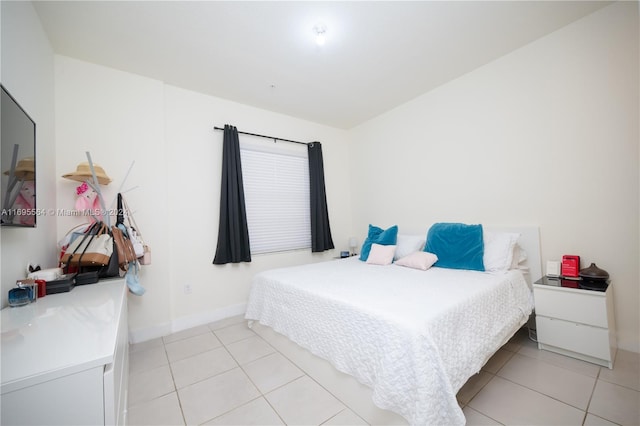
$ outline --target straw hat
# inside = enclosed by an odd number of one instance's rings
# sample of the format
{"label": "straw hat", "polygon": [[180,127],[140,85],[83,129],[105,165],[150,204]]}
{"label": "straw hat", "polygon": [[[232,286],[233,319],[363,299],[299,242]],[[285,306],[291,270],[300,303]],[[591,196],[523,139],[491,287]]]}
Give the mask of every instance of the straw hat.
{"label": "straw hat", "polygon": [[[31,181],[35,180],[35,161],[34,157],[26,157],[20,160],[19,160],[14,171],[14,175],[19,179],[26,181]],[[5,176],[10,174],[10,170],[4,172]]]}
{"label": "straw hat", "polygon": [[[88,162],[81,162],[77,167],[75,172],[65,174],[61,177],[81,182],[92,179],[92,175],[90,167]],[[111,178],[107,176],[103,168],[98,165],[93,163],[94,170],[99,184],[103,185],[107,185],[111,182]]]}

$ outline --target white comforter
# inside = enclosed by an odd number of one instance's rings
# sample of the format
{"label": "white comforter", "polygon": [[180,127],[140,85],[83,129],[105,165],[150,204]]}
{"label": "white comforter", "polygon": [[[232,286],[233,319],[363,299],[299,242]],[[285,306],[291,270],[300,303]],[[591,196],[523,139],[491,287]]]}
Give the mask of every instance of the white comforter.
{"label": "white comforter", "polygon": [[456,400],[456,393],[469,377],[478,372],[487,360],[528,318],[533,306],[531,293],[521,273],[514,271],[499,275],[470,271],[433,268],[425,272],[395,265],[375,266],[352,258],[266,271],[254,277],[245,318],[267,325],[318,356],[330,361],[337,369],[353,376],[373,389],[373,401],[377,406],[402,414],[412,425],[465,424],[465,418]]}

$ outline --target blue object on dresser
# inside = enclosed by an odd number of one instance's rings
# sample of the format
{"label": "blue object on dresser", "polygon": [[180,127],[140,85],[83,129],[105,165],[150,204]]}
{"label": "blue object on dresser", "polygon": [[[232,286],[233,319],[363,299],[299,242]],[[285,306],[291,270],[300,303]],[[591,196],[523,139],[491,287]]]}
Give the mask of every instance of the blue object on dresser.
{"label": "blue object on dresser", "polygon": [[31,290],[27,287],[16,287],[9,290],[8,295],[8,304],[13,307],[22,306],[30,303],[31,299],[31,293],[30,295]]}

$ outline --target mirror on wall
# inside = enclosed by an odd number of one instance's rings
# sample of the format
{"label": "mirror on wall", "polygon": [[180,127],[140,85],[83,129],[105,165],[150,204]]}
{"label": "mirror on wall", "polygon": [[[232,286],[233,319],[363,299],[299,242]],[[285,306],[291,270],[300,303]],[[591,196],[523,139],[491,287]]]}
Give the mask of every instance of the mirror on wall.
{"label": "mirror on wall", "polygon": [[0,84],[1,92],[0,118],[1,194],[2,211],[0,225],[5,226],[30,227],[36,227],[36,183],[35,150],[36,128],[35,122],[31,118],[4,86]]}

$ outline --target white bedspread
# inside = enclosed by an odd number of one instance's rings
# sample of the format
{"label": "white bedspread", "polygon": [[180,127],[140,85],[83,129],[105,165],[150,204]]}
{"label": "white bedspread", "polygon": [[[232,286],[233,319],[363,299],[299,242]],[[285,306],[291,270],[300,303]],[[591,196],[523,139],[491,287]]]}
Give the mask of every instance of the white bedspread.
{"label": "white bedspread", "polygon": [[521,273],[515,270],[499,276],[480,272],[437,268],[421,271],[395,265],[375,266],[352,258],[266,271],[255,276],[245,317],[268,326],[320,357],[329,361],[339,370],[353,376],[373,389],[373,402],[381,408],[391,410],[403,416],[413,425],[464,424],[465,418],[456,400],[456,393],[469,377],[478,372],[487,360],[526,321],[533,308],[532,295]]}

